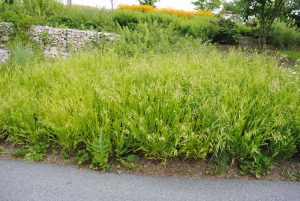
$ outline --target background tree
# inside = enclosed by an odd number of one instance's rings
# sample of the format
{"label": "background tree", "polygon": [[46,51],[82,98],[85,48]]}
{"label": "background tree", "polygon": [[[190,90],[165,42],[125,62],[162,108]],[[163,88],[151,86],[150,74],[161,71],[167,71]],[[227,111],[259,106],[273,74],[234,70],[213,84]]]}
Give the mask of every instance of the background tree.
{"label": "background tree", "polygon": [[240,14],[240,10],[237,6],[237,2],[235,1],[225,1],[221,4],[223,5],[222,14],[238,15]]}
{"label": "background tree", "polygon": [[298,0],[287,0],[288,2],[286,3],[287,5],[285,9],[285,13],[283,17],[283,21],[284,19],[289,25],[294,26],[298,29],[300,29],[300,1]]}
{"label": "background tree", "polygon": [[254,17],[258,20],[259,28],[259,42],[261,50],[265,46],[267,38],[269,34],[273,24],[275,20],[280,18],[285,20],[285,21],[289,20],[293,21],[291,17],[291,12],[292,6],[297,7],[299,0],[234,0],[225,7],[225,9],[231,8],[233,13],[239,14],[244,20],[248,20]]}
{"label": "background tree", "polygon": [[160,0],[139,0],[139,3],[142,5],[147,5],[154,6],[156,5],[154,4]]}
{"label": "background tree", "polygon": [[117,0],[110,0],[111,8],[113,11],[117,2]]}
{"label": "background tree", "polygon": [[220,7],[222,2],[221,0],[197,0],[192,2],[196,7],[197,10],[212,10],[216,9]]}

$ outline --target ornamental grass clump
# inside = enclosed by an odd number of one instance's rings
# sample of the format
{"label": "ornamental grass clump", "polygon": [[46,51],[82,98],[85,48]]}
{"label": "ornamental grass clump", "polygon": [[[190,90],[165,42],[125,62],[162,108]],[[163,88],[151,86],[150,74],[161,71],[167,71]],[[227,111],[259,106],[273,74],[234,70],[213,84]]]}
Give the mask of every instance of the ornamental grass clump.
{"label": "ornamental grass clump", "polygon": [[108,168],[110,160],[126,157],[133,154],[145,157],[149,159],[184,158],[199,160],[213,160],[239,167],[242,173],[252,173],[258,177],[269,173],[275,159],[286,159],[299,154],[300,112],[300,80],[292,77],[285,71],[277,68],[276,60],[256,53],[249,55],[233,50],[227,53],[221,52],[212,47],[192,42],[175,51],[146,54],[140,51],[139,55],[124,56],[112,47],[104,52],[80,53],[65,60],[62,59],[51,63],[41,63],[13,69],[0,69],[0,139],[24,148],[28,157],[40,159],[53,148],[61,150],[64,156],[75,156],[77,163],[89,163],[96,167]]}

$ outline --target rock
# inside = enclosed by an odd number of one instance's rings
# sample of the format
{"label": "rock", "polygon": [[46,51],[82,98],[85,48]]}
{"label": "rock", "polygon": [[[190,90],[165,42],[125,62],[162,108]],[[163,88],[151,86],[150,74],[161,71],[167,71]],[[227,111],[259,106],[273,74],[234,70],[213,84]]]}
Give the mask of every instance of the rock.
{"label": "rock", "polygon": [[4,22],[0,22],[0,40],[1,42],[5,42],[9,40],[9,37],[12,33],[13,35],[13,25],[12,23]]}
{"label": "rock", "polygon": [[10,56],[9,52],[4,46],[0,46],[0,65],[5,63],[9,58]]}

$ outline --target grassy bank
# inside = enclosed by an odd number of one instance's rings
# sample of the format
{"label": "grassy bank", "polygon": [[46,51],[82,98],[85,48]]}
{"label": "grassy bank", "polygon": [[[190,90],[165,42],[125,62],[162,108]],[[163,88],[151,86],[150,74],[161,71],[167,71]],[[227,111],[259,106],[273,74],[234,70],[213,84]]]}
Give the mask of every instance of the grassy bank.
{"label": "grassy bank", "polygon": [[258,176],[265,174],[272,168],[272,160],[289,158],[299,154],[300,112],[300,88],[299,73],[278,69],[275,59],[255,54],[248,56],[236,51],[222,53],[209,46],[188,47],[180,51],[160,54],[152,53],[135,56],[121,56],[114,48],[104,52],[82,53],[65,60],[43,63],[16,68],[5,67],[0,70],[0,139],[23,147],[25,158],[38,160],[43,158],[49,150],[60,149],[64,155],[73,156],[81,163],[90,163],[97,167],[108,168],[110,160],[136,155],[142,155],[150,159],[183,158],[214,160],[224,164],[237,165],[243,173],[249,172]]}
{"label": "grassy bank", "polygon": [[[150,26],[154,26],[158,29],[170,29],[173,36],[178,37],[182,37],[189,36],[203,41],[207,41],[224,44],[228,44],[249,43],[255,45],[258,41],[258,27],[247,26],[243,23],[235,23],[221,19],[222,17],[205,11],[191,12],[186,12],[178,10],[162,9],[154,9],[152,6],[153,12],[147,11],[150,7],[128,6],[123,7],[123,9],[116,9],[114,11],[89,7],[77,6],[65,6],[53,0],[23,1],[17,1],[12,5],[5,4],[0,0],[0,21],[14,22],[16,34],[23,38],[26,30],[33,24],[64,28],[69,28],[87,30],[94,30],[118,33],[122,33],[124,28],[134,31],[138,30],[144,23]],[[292,48],[299,49],[300,45],[300,31],[290,27],[283,23],[276,21],[268,37],[267,42],[270,46],[281,49],[286,48]]]}
{"label": "grassy bank", "polygon": [[142,12],[134,10],[130,10],[118,9],[114,11],[89,7],[73,6],[65,6],[55,1],[51,0],[47,1],[41,0],[42,3],[16,3],[12,5],[2,4],[0,0],[0,21],[14,22],[16,29],[25,29],[33,24],[50,26],[55,27],[79,29],[86,30],[93,30],[120,33],[122,28],[126,27],[132,30],[136,30],[136,28],[142,24],[154,24],[159,28],[163,28],[172,27],[173,34],[183,36],[190,35],[196,38],[200,38],[207,40],[211,38],[213,33],[217,30],[216,17],[212,16],[204,16],[200,15],[187,17],[171,14],[155,12]]}

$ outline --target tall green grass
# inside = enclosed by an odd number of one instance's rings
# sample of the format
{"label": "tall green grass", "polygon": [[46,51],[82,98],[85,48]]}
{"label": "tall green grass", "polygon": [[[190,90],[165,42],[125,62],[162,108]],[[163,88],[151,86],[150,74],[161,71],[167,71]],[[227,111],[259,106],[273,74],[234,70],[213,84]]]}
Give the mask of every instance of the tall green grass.
{"label": "tall green grass", "polygon": [[[136,154],[152,159],[182,158],[214,160],[220,163],[237,165],[243,174],[249,172],[257,176],[265,175],[271,170],[273,161],[277,159],[286,159],[299,154],[300,132],[300,92],[299,69],[287,70],[277,68],[276,59],[266,55],[252,54],[245,55],[238,51],[221,52],[209,45],[200,45],[204,41],[211,39],[218,28],[215,22],[216,18],[206,17],[186,18],[156,13],[144,13],[133,11],[108,11],[88,8],[66,7],[51,1],[36,0],[34,5],[29,4],[1,5],[0,19],[15,22],[17,28],[34,24],[43,24],[52,26],[113,31],[121,35],[114,44],[102,41],[98,49],[90,53],[79,53],[66,60],[44,62],[32,53],[30,45],[26,45],[26,36],[11,43],[11,61],[0,69],[0,140],[24,147],[20,152],[27,159],[42,160],[50,150],[58,149],[66,156],[73,156],[79,164],[90,163],[105,169],[109,167],[110,161]],[[287,47],[289,43],[296,43],[298,35],[292,30],[287,30],[289,34],[285,40],[277,43]],[[278,36],[286,29],[278,29]],[[38,59],[40,63],[33,62]]]}
{"label": "tall green grass", "polygon": [[299,154],[300,112],[300,85],[299,76],[278,68],[275,60],[258,54],[246,55],[237,51],[223,53],[210,46],[194,46],[190,46],[179,51],[172,51],[161,54],[143,54],[139,56],[123,56],[113,48],[102,52],[82,53],[65,60],[59,60],[53,63],[42,63],[14,69],[0,69],[0,139],[25,147],[27,151],[26,158],[38,160],[45,156],[48,150],[60,148],[64,154],[75,156],[83,161],[107,169],[110,160],[136,154],[152,159],[162,159],[180,157],[198,159],[211,159],[228,164],[237,164],[242,172],[250,172],[258,176],[265,174],[271,169],[273,160],[277,158],[284,159]]}
{"label": "tall green grass", "polygon": [[32,46],[31,48],[29,44],[23,44],[22,42],[18,41],[13,41],[11,45],[10,51],[11,55],[11,62],[16,65],[20,66],[24,66],[32,61],[34,52],[33,51]]}

